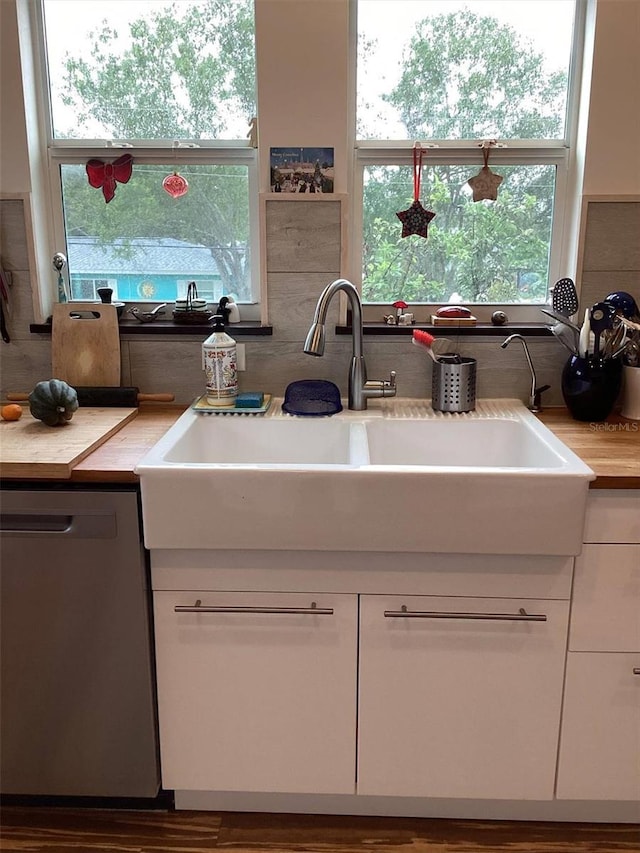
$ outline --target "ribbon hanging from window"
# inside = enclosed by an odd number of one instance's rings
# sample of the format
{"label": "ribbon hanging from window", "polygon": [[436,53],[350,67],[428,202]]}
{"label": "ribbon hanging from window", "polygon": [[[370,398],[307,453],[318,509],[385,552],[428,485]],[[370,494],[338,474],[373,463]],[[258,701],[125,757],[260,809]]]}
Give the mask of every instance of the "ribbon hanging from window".
{"label": "ribbon hanging from window", "polygon": [[413,149],[413,170],[414,200],[409,209],[395,213],[402,223],[402,238],[415,234],[426,239],[428,235],[428,224],[435,217],[435,213],[424,208],[419,199],[420,193],[423,151],[420,142],[415,142]]}
{"label": "ribbon hanging from window", "polygon": [[114,161],[108,162],[97,159],[90,159],[85,166],[90,186],[102,189],[106,204],[114,198],[117,183],[127,183],[132,175],[133,157],[129,154],[125,154]]}

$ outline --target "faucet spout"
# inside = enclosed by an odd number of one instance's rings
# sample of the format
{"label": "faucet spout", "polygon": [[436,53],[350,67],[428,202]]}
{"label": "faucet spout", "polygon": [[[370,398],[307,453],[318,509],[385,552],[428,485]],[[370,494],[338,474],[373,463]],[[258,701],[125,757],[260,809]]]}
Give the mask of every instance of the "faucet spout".
{"label": "faucet spout", "polygon": [[365,359],[363,353],[363,338],[362,307],[359,294],[355,286],[346,279],[338,279],[325,287],[318,300],[313,320],[306,338],[303,349],[306,354],[320,356],[324,355],[326,318],[329,306],[335,294],[340,291],[346,294],[352,314],[352,356],[349,370],[348,407],[352,410],[366,410],[368,397],[377,397],[396,396],[395,376],[393,372],[389,381],[375,382],[368,383]]}
{"label": "faucet spout", "polygon": [[506,349],[513,340],[519,340],[522,344],[530,372],[531,376],[531,387],[528,404],[529,410],[535,413],[542,411],[541,398],[542,393],[550,387],[548,384],[537,388],[537,381],[534,367],[525,338],[518,333],[514,333],[506,338],[501,344],[501,348]]}

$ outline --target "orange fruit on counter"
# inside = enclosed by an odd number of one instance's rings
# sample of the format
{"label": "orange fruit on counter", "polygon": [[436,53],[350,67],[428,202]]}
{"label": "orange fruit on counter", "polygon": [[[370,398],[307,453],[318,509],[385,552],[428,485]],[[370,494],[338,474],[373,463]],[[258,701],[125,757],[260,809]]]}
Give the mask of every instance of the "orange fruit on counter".
{"label": "orange fruit on counter", "polygon": [[18,404],[9,404],[2,407],[0,411],[0,414],[3,420],[10,421],[16,421],[20,419],[24,409]]}

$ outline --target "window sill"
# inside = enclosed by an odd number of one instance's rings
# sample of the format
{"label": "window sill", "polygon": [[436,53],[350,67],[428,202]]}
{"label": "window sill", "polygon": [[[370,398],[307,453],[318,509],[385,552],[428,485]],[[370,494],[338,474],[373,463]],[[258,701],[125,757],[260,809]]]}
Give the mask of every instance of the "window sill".
{"label": "window sill", "polygon": [[[516,332],[526,337],[553,336],[550,330],[545,324],[525,323],[508,323],[503,326],[498,326],[488,323],[479,323],[474,326],[434,326],[430,324],[418,323],[408,326],[394,325],[378,322],[364,322],[363,327],[363,335],[398,336],[411,336],[414,330],[419,329],[438,336],[462,336],[479,337],[484,336],[505,337]],[[352,331],[351,325],[338,325],[336,329],[336,335],[351,335]]]}
{"label": "window sill", "polygon": [[[207,336],[213,332],[212,324],[184,324],[160,320],[147,323],[142,323],[136,320],[120,320],[119,325],[120,335],[147,335],[156,336],[160,335],[181,336]],[[233,337],[260,336],[270,336],[274,333],[272,326],[262,324],[258,321],[245,321],[238,323],[231,324],[225,328]],[[40,324],[31,324],[29,328],[31,333],[46,334],[51,334],[52,328],[52,322]]]}

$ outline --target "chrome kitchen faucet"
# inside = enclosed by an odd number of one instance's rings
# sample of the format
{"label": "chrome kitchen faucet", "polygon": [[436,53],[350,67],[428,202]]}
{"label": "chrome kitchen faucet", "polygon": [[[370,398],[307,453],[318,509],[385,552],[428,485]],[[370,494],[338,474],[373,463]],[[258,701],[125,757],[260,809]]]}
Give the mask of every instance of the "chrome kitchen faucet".
{"label": "chrome kitchen faucet", "polygon": [[353,284],[345,279],[338,279],[325,287],[318,300],[313,321],[306,338],[303,350],[307,354],[321,357],[324,353],[326,316],[330,302],[335,294],[341,290],[348,296],[352,317],[352,356],[349,370],[348,393],[348,409],[357,411],[366,410],[369,398],[394,397],[396,393],[396,372],[391,371],[389,380],[375,380],[367,381],[366,363],[363,353],[363,339],[362,308],[359,293]]}

